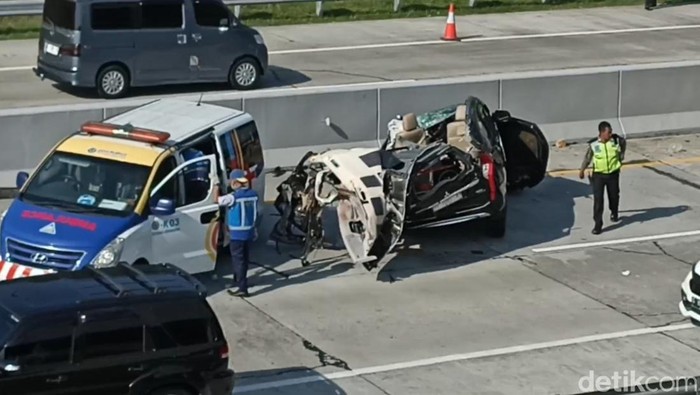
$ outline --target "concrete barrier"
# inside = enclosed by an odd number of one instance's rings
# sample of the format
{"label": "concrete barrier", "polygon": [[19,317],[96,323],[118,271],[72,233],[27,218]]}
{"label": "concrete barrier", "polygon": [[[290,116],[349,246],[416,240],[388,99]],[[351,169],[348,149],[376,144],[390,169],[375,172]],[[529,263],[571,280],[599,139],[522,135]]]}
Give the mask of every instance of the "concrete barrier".
{"label": "concrete barrier", "polygon": [[[359,146],[376,146],[385,136],[387,122],[398,114],[418,113],[462,101],[469,95],[480,97],[492,110],[500,108],[508,110],[515,116],[533,121],[539,124],[551,142],[558,139],[579,140],[595,136],[597,123],[603,119],[612,122],[615,128],[630,136],[651,132],[670,132],[700,129],[700,61],[667,64],[656,64],[499,74],[414,82],[388,82],[384,84],[358,84],[354,86],[290,88],[242,92],[206,94],[203,101],[244,110],[251,113],[258,122],[269,167],[294,165],[307,150]],[[146,103],[154,99],[135,99],[74,105],[0,110],[0,187],[13,187],[16,171],[32,169],[51,146],[64,136],[74,131],[84,121],[101,119]],[[183,96],[192,100],[199,100],[199,93]]]}

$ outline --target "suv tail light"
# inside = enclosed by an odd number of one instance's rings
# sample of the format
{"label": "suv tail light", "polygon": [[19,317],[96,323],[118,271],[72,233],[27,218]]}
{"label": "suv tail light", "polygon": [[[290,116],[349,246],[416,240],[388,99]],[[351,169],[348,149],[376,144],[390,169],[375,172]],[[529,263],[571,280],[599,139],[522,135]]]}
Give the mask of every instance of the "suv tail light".
{"label": "suv tail light", "polygon": [[489,186],[489,198],[492,203],[496,200],[497,187],[496,183],[495,170],[495,164],[492,158],[489,154],[481,154],[480,159],[482,170],[483,177],[487,179]]}
{"label": "suv tail light", "polygon": [[225,345],[222,345],[219,351],[220,353],[220,358],[223,359],[229,358],[229,348],[227,343],[223,344]]}
{"label": "suv tail light", "polygon": [[80,44],[74,44],[72,45],[62,45],[59,50],[59,53],[64,56],[80,57],[81,48]]}

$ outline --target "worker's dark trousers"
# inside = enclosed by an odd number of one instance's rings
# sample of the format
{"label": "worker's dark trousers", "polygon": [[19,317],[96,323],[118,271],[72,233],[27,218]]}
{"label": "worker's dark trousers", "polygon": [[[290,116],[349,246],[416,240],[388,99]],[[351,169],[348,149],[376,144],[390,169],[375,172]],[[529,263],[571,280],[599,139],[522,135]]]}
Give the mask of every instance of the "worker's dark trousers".
{"label": "worker's dark trousers", "polygon": [[247,273],[249,265],[249,251],[250,241],[236,240],[230,240],[230,249],[233,266],[234,280],[235,284],[240,292],[247,292],[248,288]]}
{"label": "worker's dark trousers", "polygon": [[609,208],[613,215],[617,215],[619,206],[619,195],[620,191],[619,184],[619,170],[609,174],[598,173],[594,172],[592,176],[592,181],[594,200],[594,218],[595,228],[599,230],[601,229],[603,224],[602,217],[604,209],[604,191],[607,189]]}

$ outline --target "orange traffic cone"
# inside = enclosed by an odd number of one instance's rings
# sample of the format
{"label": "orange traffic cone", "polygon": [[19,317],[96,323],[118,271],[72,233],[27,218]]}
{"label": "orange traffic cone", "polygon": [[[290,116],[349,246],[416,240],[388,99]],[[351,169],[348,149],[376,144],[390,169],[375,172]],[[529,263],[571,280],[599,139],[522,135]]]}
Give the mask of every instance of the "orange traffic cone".
{"label": "orange traffic cone", "polygon": [[453,41],[457,41],[458,39],[456,30],[455,17],[454,15],[455,9],[454,3],[450,3],[446,25],[444,33],[442,40]]}

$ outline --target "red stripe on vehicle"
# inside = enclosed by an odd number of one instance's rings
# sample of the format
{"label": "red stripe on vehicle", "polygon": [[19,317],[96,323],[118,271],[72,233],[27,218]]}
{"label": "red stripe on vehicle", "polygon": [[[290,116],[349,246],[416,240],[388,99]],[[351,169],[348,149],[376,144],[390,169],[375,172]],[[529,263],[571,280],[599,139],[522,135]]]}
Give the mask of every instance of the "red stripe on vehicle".
{"label": "red stripe on vehicle", "polygon": [[13,264],[9,271],[7,277],[7,279],[14,279],[15,272],[17,271],[18,267],[17,265]]}

